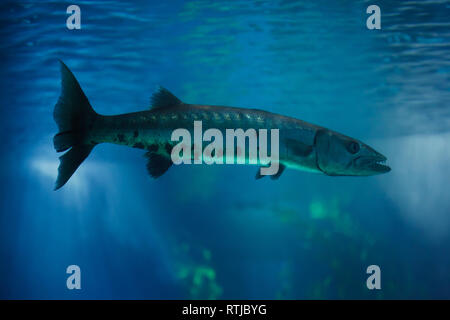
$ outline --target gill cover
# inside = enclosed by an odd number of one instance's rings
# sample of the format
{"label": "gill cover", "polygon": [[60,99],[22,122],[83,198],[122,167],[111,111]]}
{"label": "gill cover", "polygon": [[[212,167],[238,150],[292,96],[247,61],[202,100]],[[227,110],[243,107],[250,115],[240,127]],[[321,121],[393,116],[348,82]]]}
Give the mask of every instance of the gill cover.
{"label": "gill cover", "polygon": [[361,175],[353,169],[353,160],[356,159],[360,150],[360,143],[356,140],[334,132],[324,129],[320,129],[316,134],[315,141],[317,168],[327,175]]}
{"label": "gill cover", "polygon": [[385,173],[391,170],[385,163],[387,158],[369,146],[358,140],[326,129],[319,129],[315,137],[316,159],[317,168],[327,175],[340,176],[367,176]]}
{"label": "gill cover", "polygon": [[316,134],[314,143],[316,151],[316,156],[317,168],[324,173],[328,175],[333,175],[327,172],[327,168],[331,161],[328,155],[330,151],[330,146],[332,145],[331,140],[331,135],[328,130],[319,129]]}

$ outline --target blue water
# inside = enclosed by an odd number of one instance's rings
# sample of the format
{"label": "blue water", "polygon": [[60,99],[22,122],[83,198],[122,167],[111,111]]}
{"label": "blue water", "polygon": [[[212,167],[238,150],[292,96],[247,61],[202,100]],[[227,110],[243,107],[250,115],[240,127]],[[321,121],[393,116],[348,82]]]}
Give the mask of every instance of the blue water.
{"label": "blue water", "polygon": [[[81,9],[81,30],[66,29],[68,1],[4,2],[0,5],[1,174],[0,217],[0,298],[125,299],[207,299],[450,298],[450,78],[450,1],[376,1],[381,9],[381,30],[366,29],[368,1],[194,1],[76,1]],[[59,157],[52,147],[52,136],[58,131],[51,115],[60,92],[58,57],[71,68],[96,111],[105,115],[146,110],[152,92],[160,83],[186,102],[258,108],[306,120],[363,140],[388,157],[391,173],[365,178],[327,176],[287,170],[279,180],[254,180],[256,167],[238,166],[176,166],[156,181],[147,175],[142,151],[115,145],[98,145],[64,188],[54,192]],[[66,289],[66,267],[75,264],[81,267],[81,291]],[[366,289],[366,267],[375,264],[381,267],[381,290]]]}

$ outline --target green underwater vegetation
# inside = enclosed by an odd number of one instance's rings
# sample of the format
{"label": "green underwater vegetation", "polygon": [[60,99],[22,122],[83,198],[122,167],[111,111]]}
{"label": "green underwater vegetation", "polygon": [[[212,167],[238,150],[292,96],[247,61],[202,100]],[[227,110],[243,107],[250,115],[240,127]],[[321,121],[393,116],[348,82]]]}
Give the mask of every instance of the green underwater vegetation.
{"label": "green underwater vegetation", "polygon": [[[227,215],[238,214],[246,219],[253,215],[260,215],[264,219],[271,219],[271,226],[279,237],[288,234],[290,250],[299,252],[281,257],[282,263],[274,274],[276,281],[272,298],[277,299],[344,299],[353,298],[382,299],[388,297],[411,297],[418,294],[426,295],[426,289],[414,285],[412,271],[398,258],[398,254],[387,241],[373,233],[366,230],[345,210],[347,202],[343,202],[337,197],[326,198],[317,197],[298,209],[288,205],[275,205],[268,208],[258,204],[239,205],[231,208]],[[228,294],[227,290],[233,281],[222,282],[224,278],[229,278],[228,270],[214,261],[213,257],[222,253],[221,249],[207,248],[198,242],[189,243],[186,239],[177,246],[174,254],[176,258],[176,277],[183,285],[189,297],[193,299],[219,299]],[[394,266],[397,272],[395,277],[387,276],[383,280],[382,290],[367,290],[366,283],[367,275],[365,268],[375,261],[376,264]],[[264,258],[254,249],[245,249],[248,254],[254,254],[261,259],[269,260],[281,258],[269,250]],[[313,269],[316,275],[312,280],[306,275],[312,266],[320,266]],[[235,225],[238,230],[241,225]],[[255,238],[260,233],[256,231]],[[216,277],[219,272],[222,277]],[[400,293],[399,288],[403,288]]]}
{"label": "green underwater vegetation", "polygon": [[223,290],[217,282],[216,276],[216,272],[211,262],[211,252],[207,249],[192,248],[188,243],[183,243],[176,248],[175,256],[179,257],[179,262],[175,268],[176,270],[176,277],[183,285],[187,291],[189,299],[205,299],[214,300],[220,298]]}

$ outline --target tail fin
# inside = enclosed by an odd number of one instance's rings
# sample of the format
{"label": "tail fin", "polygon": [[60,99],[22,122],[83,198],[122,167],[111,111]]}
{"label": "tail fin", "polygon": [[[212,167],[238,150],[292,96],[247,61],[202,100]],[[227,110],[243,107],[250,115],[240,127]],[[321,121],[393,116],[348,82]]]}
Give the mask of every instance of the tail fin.
{"label": "tail fin", "polygon": [[61,152],[70,149],[67,153],[60,157],[60,164],[58,170],[58,175],[55,186],[55,190],[61,188],[70,178],[84,160],[89,154],[95,145],[90,144],[85,142],[86,133],[88,132],[89,126],[97,115],[90,104],[73,74],[64,63],[60,59],[61,69],[61,93],[58,101],[54,109],[53,116],[60,132],[53,137],[54,147],[57,152]]}

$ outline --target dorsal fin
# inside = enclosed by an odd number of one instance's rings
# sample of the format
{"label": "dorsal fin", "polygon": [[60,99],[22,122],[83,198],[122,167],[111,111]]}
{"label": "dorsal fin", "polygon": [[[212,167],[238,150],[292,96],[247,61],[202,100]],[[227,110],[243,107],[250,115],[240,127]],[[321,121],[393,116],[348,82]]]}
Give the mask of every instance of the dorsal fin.
{"label": "dorsal fin", "polygon": [[163,87],[160,86],[158,90],[152,95],[151,100],[151,109],[155,109],[169,107],[177,106],[182,104],[182,101],[180,100],[168,90]]}

